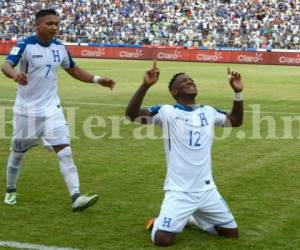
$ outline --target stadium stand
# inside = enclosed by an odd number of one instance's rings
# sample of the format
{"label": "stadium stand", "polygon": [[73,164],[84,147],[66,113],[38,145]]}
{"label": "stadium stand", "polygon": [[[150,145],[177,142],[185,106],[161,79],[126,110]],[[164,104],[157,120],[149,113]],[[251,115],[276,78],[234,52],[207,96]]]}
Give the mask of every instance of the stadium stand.
{"label": "stadium stand", "polygon": [[177,0],[102,0],[90,1],[76,0],[60,1],[0,0],[0,37],[3,41],[19,39],[34,33],[34,14],[37,9],[46,8],[53,8],[59,12],[61,19],[60,39],[65,42],[87,43],[88,42],[95,43],[121,45],[163,45],[192,47],[198,47],[209,49],[221,48],[258,49],[287,49],[300,50],[300,1],[294,0],[277,1],[273,0],[254,0],[250,1],[230,0],[225,1]]}

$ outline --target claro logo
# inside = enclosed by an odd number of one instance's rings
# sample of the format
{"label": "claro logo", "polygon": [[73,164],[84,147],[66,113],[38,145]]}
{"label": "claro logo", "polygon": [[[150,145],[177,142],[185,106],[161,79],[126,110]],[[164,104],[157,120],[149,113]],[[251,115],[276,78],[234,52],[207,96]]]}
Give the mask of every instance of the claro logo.
{"label": "claro logo", "polygon": [[119,54],[121,58],[141,58],[139,57],[143,56],[143,51],[141,49],[137,49],[134,51],[127,51],[123,50],[119,52],[121,53]]}
{"label": "claro logo", "polygon": [[104,55],[105,55],[105,48],[99,48],[95,50],[85,49],[81,51],[81,55],[85,57],[100,57]]}
{"label": "claro logo", "polygon": [[177,59],[182,57],[181,52],[176,50],[175,51],[174,53],[159,52],[157,55],[157,58],[160,59],[174,60],[178,60]]}
{"label": "claro logo", "polygon": [[238,56],[238,62],[254,63],[257,63],[263,60],[262,55],[261,53],[255,53],[255,55],[250,55],[242,54]]}
{"label": "claro logo", "polygon": [[196,60],[200,61],[204,61],[211,62],[220,61],[222,59],[222,55],[221,52],[214,52],[214,54],[208,55],[210,54],[201,53],[197,54],[196,59]]}
{"label": "claro logo", "polygon": [[297,58],[293,57],[283,56],[279,58],[279,62],[285,64],[300,64],[300,54],[297,54]]}

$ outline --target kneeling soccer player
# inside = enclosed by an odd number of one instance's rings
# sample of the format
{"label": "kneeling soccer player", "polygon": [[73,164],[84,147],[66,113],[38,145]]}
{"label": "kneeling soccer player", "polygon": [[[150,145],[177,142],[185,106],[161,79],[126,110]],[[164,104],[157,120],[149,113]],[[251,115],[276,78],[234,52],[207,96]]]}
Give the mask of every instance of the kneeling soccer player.
{"label": "kneeling soccer player", "polygon": [[158,217],[148,222],[147,228],[152,229],[151,238],[155,245],[168,246],[173,244],[176,236],[188,224],[194,224],[199,228],[210,233],[231,238],[238,238],[238,229],[234,217],[217,189],[212,176],[212,169],[211,150],[214,132],[214,126],[226,126],[239,127],[243,121],[243,105],[242,96],[243,84],[239,73],[228,70],[229,82],[235,93],[232,110],[229,114],[209,106],[201,105],[196,105],[195,100],[197,93],[197,87],[193,80],[184,73],[175,74],[169,84],[169,91],[176,101],[176,105],[153,106],[147,109],[141,107],[144,96],[150,87],[158,81],[160,72],[154,60],[153,67],[145,73],[143,82],[128,104],[126,115],[130,120],[145,123],[154,123],[160,125],[163,132],[167,166],[167,173],[164,185],[165,196]]}

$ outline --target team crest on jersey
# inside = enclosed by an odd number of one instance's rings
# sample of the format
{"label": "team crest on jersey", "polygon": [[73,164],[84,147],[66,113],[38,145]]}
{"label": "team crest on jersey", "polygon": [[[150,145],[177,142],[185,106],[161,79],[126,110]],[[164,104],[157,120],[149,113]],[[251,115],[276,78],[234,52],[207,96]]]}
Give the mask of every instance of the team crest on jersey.
{"label": "team crest on jersey", "polygon": [[20,51],[20,48],[18,47],[13,47],[10,52],[10,55],[18,55],[19,51]]}

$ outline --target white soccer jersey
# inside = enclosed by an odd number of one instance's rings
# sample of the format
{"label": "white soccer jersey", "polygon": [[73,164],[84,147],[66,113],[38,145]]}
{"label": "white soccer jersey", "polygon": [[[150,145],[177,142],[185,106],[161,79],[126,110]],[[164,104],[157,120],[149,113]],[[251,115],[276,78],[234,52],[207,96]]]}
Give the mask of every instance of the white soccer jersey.
{"label": "white soccer jersey", "polygon": [[45,116],[52,115],[60,111],[60,100],[57,91],[57,76],[58,66],[60,65],[64,68],[71,68],[75,66],[75,64],[70,55],[63,44],[54,39],[50,43],[45,44],[38,40],[37,36],[31,36],[18,43],[11,51],[6,60],[15,66],[19,63],[19,71],[27,74],[28,84],[23,86],[18,84],[17,93],[14,109],[15,113],[31,116]]}
{"label": "white soccer jersey", "polygon": [[198,192],[207,190],[215,187],[215,185],[212,174],[211,151],[214,133],[214,126],[223,126],[226,119],[226,113],[209,106],[201,106],[194,108],[190,108],[177,104],[173,105],[154,106],[147,109],[154,115],[153,120],[156,124],[160,124],[163,130],[164,142],[167,165],[167,172],[163,190],[171,190],[185,192]]}

